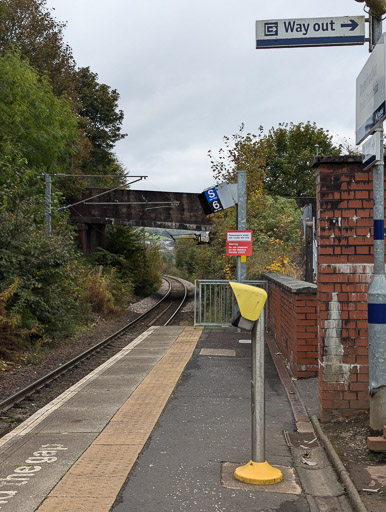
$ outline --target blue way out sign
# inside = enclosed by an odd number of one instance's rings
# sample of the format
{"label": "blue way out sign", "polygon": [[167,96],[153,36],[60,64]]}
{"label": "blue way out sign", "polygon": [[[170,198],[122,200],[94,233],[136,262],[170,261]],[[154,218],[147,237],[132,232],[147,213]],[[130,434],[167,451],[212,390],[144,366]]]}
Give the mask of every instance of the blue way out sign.
{"label": "blue way out sign", "polygon": [[323,46],[349,45],[364,44],[365,40],[365,16],[348,16],[342,17],[269,20],[256,21],[256,49],[273,48]]}

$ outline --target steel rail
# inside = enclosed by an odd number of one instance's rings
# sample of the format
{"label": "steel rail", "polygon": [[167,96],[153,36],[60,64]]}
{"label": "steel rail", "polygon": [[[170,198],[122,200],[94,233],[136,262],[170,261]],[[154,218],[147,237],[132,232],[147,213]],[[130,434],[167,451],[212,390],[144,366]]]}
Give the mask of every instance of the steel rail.
{"label": "steel rail", "polygon": [[145,318],[153,311],[170,295],[172,288],[170,279],[177,281],[184,287],[185,293],[181,304],[169,320],[163,325],[167,325],[175,316],[182,306],[186,298],[187,292],[185,284],[178,279],[171,276],[164,276],[164,281],[168,282],[169,288],[163,297],[153,306],[147,311],[117,331],[100,342],[74,357],[69,361],[63,364],[31,384],[20,390],[6,399],[0,402],[0,413],[3,413],[33,393],[37,391],[91,355],[97,352]]}
{"label": "steel rail", "polygon": [[174,318],[181,309],[185,302],[187,295],[187,288],[185,284],[180,280],[174,277],[165,275],[166,278],[172,279],[178,282],[183,286],[184,292],[184,296],[180,304],[176,310],[173,314],[167,321],[164,325],[167,326]]}

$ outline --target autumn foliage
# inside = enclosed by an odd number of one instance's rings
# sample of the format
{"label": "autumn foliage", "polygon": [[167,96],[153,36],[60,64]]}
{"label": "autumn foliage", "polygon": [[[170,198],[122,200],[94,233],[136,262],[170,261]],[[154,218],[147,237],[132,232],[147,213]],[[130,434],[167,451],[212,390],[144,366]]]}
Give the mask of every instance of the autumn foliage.
{"label": "autumn foliage", "polygon": [[[243,124],[236,134],[224,137],[224,145],[218,152],[208,151],[214,178],[219,183],[223,182],[236,183],[237,170],[245,170],[247,174],[247,229],[253,230],[253,255],[247,258],[247,271],[248,279],[260,279],[264,272],[278,272],[303,279],[303,272],[301,252],[302,244],[300,225],[301,209],[297,208],[296,197],[311,197],[315,195],[315,175],[311,164],[317,147],[320,155],[338,155],[342,148],[334,143],[331,134],[309,122],[296,124],[282,124],[265,134],[263,127],[259,127],[257,134],[245,133]],[[213,227],[210,234],[211,243],[207,246],[198,246],[192,241],[180,241],[177,247],[176,263],[182,274],[189,279],[234,279],[236,275],[236,258],[226,256],[226,231],[237,229],[236,208],[231,208],[212,216]]]}

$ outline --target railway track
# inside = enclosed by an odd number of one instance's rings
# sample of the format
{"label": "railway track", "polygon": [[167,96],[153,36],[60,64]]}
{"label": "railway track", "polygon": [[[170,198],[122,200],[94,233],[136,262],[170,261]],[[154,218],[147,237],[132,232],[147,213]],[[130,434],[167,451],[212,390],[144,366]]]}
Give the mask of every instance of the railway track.
{"label": "railway track", "polygon": [[187,300],[187,288],[184,282],[171,276],[164,276],[163,280],[167,283],[167,290],[155,304],[111,335],[56,368],[17,392],[3,399],[0,403],[0,438],[45,405],[73,384],[85,376],[128,344],[148,328],[153,325],[170,325]]}

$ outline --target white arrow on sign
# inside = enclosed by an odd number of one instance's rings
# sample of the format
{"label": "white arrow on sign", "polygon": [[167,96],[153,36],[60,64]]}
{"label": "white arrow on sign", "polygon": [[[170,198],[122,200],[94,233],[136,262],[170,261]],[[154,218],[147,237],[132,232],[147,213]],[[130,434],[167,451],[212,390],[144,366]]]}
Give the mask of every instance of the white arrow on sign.
{"label": "white arrow on sign", "polygon": [[271,20],[256,21],[256,49],[272,48],[325,46],[350,45],[365,44],[365,16],[347,16],[343,17],[294,19]]}

